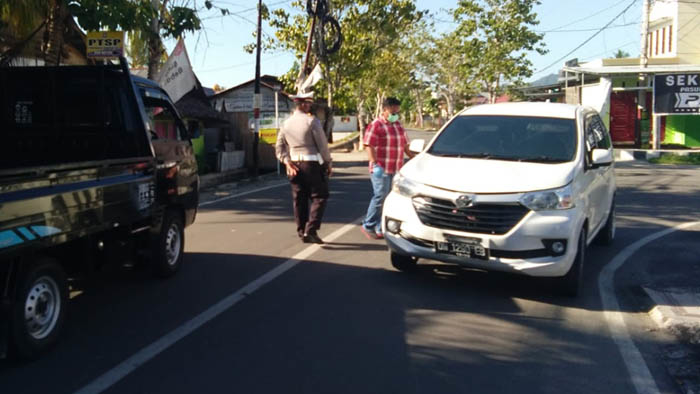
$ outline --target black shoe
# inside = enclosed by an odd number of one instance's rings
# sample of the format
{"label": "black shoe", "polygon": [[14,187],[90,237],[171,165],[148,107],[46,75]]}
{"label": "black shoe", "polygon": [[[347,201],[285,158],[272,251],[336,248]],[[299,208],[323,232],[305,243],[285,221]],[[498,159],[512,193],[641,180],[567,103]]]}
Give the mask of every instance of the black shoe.
{"label": "black shoe", "polygon": [[305,234],[303,238],[303,242],[306,243],[324,244],[324,241],[315,233],[308,233],[310,234]]}

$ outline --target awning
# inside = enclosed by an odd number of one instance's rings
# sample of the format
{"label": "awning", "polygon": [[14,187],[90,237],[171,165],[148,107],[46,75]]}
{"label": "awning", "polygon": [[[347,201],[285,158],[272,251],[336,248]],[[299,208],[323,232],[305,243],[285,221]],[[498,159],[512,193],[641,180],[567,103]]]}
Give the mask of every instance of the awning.
{"label": "awning", "polygon": [[577,66],[564,66],[561,70],[570,73],[601,75],[627,75],[650,74],[683,73],[700,73],[700,65],[686,64],[658,65],[648,65],[646,68],[639,65],[625,66],[603,66],[598,64],[589,66],[585,65]]}

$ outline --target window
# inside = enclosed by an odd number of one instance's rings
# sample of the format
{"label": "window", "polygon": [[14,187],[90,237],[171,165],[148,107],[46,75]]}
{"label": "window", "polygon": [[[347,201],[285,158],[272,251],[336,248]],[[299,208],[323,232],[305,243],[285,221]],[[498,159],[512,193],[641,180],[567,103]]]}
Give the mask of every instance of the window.
{"label": "window", "polygon": [[179,120],[169,102],[158,99],[143,96],[143,98],[147,113],[149,117],[148,121],[151,123],[152,139],[177,140],[181,141],[187,134],[183,128],[184,127]]}
{"label": "window", "polygon": [[129,97],[127,84],[121,73],[107,68],[91,67],[68,67],[54,68],[33,67],[29,68],[8,68],[0,71],[3,89],[0,113],[0,136],[3,140],[0,149],[0,168],[30,167],[145,156],[151,154],[136,104]]}
{"label": "window", "polygon": [[442,156],[471,157],[492,159],[545,162],[563,162],[572,160],[576,149],[576,128],[574,119],[567,119],[536,117],[506,116],[474,116],[461,116],[454,119],[440,135],[431,148],[429,153]]}
{"label": "window", "polygon": [[654,33],[655,41],[655,47],[654,54],[657,55],[658,55],[659,51],[659,32],[657,29]]}
{"label": "window", "polygon": [[663,54],[665,53],[666,43],[666,27],[662,28],[662,36],[661,53]]}
{"label": "window", "polygon": [[612,146],[610,136],[601,118],[596,114],[586,116],[585,126],[585,135],[586,153],[585,158],[587,166],[590,166],[591,162],[592,149],[610,149]]}

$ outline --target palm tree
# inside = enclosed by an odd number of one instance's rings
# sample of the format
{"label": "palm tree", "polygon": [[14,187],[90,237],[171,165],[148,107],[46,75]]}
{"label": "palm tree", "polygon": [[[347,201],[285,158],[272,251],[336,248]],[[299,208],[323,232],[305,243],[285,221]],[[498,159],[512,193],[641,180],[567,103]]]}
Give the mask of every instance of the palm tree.
{"label": "palm tree", "polygon": [[36,35],[43,29],[45,34],[40,39],[40,45],[39,50],[46,64],[60,64],[63,36],[66,18],[70,18],[65,1],[61,0],[6,0],[0,4],[0,47],[5,48],[0,57],[0,63],[4,63],[20,53],[30,44],[37,41]]}

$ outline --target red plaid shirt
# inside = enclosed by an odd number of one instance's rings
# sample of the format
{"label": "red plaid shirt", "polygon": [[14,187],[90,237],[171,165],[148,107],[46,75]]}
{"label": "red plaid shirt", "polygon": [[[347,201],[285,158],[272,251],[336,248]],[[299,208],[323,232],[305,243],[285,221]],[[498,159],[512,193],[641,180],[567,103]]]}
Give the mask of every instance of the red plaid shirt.
{"label": "red plaid shirt", "polygon": [[[364,145],[369,146],[375,149],[377,164],[383,168],[386,173],[391,174],[397,173],[402,166],[404,161],[404,149],[408,141],[405,131],[399,122],[390,123],[381,116],[372,122],[368,127],[364,136]],[[370,164],[370,172],[373,171]]]}

